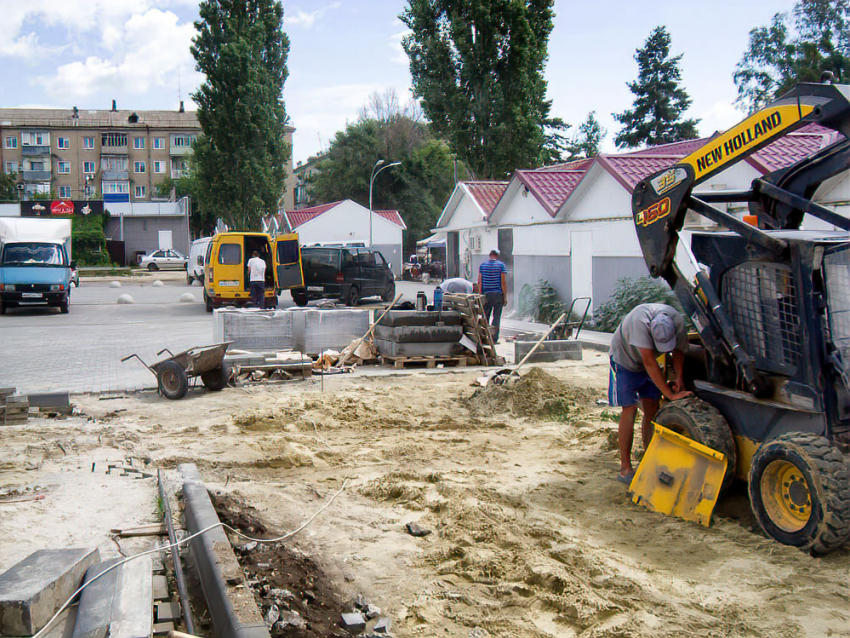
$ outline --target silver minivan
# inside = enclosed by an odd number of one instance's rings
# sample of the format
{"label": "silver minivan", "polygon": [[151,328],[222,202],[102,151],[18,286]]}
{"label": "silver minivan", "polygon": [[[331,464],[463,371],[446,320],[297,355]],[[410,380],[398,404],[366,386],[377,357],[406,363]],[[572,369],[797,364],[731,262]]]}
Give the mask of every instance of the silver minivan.
{"label": "silver minivan", "polygon": [[212,237],[203,237],[192,242],[186,267],[187,271],[187,282],[190,286],[196,280],[204,284],[204,262],[207,249]]}

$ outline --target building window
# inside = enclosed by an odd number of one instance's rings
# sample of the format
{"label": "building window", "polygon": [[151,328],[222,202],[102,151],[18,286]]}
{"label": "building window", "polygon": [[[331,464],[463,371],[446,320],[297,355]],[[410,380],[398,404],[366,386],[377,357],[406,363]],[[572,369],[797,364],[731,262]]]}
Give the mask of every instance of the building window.
{"label": "building window", "polygon": [[137,173],[146,173],[146,163],[143,161],[135,161],[134,164],[134,172]]}
{"label": "building window", "polygon": [[5,136],[5,149],[16,149],[18,146],[18,140],[17,136]]}
{"label": "building window", "polygon": [[181,159],[173,159],[172,164],[171,176],[174,180],[187,174],[189,169],[188,161]]}
{"label": "building window", "polygon": [[129,194],[129,182],[108,182],[104,181],[102,184],[102,191],[104,195],[109,194]]}
{"label": "building window", "polygon": [[70,150],[70,138],[60,137],[57,140],[57,145],[58,149],[65,150]]}
{"label": "building window", "polygon": [[17,174],[18,170],[18,161],[7,161],[5,164],[5,170],[6,174]]}
{"label": "building window", "polygon": [[165,173],[165,161],[153,161],[153,172],[159,174]]}
{"label": "building window", "polygon": [[46,132],[36,132],[28,131],[22,133],[22,146],[50,146],[50,135]]}
{"label": "building window", "polygon": [[161,137],[156,137],[158,138],[154,138],[154,144],[153,148],[157,150],[161,150],[165,149],[165,138]]}
{"label": "building window", "polygon": [[112,156],[104,155],[101,159],[101,170],[114,171],[127,171],[128,167],[128,161],[127,157],[119,156]]}
{"label": "building window", "polygon": [[58,173],[63,174],[69,174],[71,170],[71,165],[70,161],[58,161]]}
{"label": "building window", "polygon": [[135,186],[135,197],[138,198],[145,198],[146,196],[146,187],[144,186]]}
{"label": "building window", "polygon": [[59,199],[67,199],[71,198],[71,186],[59,186]]}
{"label": "building window", "polygon": [[28,160],[29,167],[28,169],[25,165],[24,170],[43,171],[47,170],[45,166],[45,161],[34,161]]}
{"label": "building window", "polygon": [[174,147],[190,147],[192,143],[195,139],[195,135],[183,134],[173,134],[171,137],[171,145]]}
{"label": "building window", "polygon": [[95,174],[95,161],[85,161],[83,164],[83,170],[84,174]]}
{"label": "building window", "polygon": [[120,133],[110,132],[108,133],[102,133],[102,139],[101,143],[102,147],[127,147],[127,133]]}
{"label": "building window", "polygon": [[94,137],[83,137],[83,149],[87,150],[91,150],[94,149]]}
{"label": "building window", "polygon": [[145,138],[141,138],[138,137],[134,138],[133,148],[136,150],[141,150],[145,149]]}

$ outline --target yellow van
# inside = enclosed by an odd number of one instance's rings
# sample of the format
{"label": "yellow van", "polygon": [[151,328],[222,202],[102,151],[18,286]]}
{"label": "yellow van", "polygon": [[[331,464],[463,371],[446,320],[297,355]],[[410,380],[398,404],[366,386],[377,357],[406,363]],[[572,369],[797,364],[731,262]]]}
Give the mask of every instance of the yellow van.
{"label": "yellow van", "polygon": [[204,266],[204,301],[208,312],[223,305],[243,306],[251,302],[247,261],[255,250],[266,263],[265,308],[277,308],[279,291],[296,287],[304,287],[300,248],[297,234],[280,235],[274,238],[267,234],[259,232],[225,232],[214,235],[207,248]]}

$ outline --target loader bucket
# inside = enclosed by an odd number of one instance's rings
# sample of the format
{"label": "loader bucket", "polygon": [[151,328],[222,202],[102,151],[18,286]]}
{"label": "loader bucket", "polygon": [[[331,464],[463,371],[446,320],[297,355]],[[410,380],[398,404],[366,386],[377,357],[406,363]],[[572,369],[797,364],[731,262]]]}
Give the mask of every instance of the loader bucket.
{"label": "loader bucket", "polygon": [[719,495],[727,464],[725,455],[655,423],[655,433],[629,487],[633,502],[653,511],[675,516],[688,521],[695,521],[708,526]]}

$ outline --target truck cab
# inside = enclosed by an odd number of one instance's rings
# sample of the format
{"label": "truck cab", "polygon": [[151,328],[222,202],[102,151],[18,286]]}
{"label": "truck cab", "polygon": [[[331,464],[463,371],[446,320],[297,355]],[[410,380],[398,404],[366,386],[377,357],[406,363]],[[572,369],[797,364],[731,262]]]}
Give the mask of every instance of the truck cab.
{"label": "truck cab", "polygon": [[32,305],[43,305],[60,308],[61,313],[69,313],[71,272],[76,265],[70,258],[71,220],[48,220],[7,218],[0,220],[0,314],[4,314],[8,308]]}

